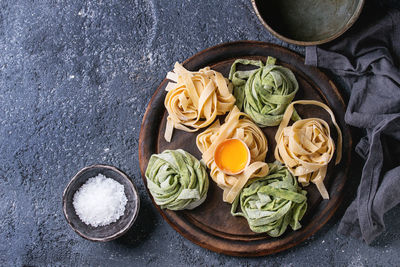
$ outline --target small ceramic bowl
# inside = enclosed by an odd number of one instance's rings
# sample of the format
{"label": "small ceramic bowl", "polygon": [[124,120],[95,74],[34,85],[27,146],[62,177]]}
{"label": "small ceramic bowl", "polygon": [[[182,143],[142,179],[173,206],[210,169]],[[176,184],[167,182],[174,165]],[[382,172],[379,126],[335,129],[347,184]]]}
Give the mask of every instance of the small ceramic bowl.
{"label": "small ceramic bowl", "polygon": [[250,150],[249,149],[245,142],[237,138],[233,138],[231,139],[227,139],[222,142],[219,144],[217,146],[214,152],[214,159],[216,159],[216,155],[221,147],[227,142],[228,142],[232,140],[236,140],[240,141],[247,151],[247,161],[245,165],[240,171],[236,172],[231,172],[222,168],[217,160],[215,160],[216,165],[219,170],[224,173],[228,175],[236,175],[242,173],[247,166],[249,166],[251,158]]}
{"label": "small ceramic bowl", "polygon": [[261,22],[273,35],[286,42],[298,45],[316,45],[328,42],[335,39],[340,36],[350,28],[358,18],[361,12],[365,0],[293,0],[251,0],[256,14]]}
{"label": "small ceramic bowl", "polygon": [[[103,165],[93,165],[82,169],[73,177],[65,189],[63,195],[63,209],[66,220],[76,233],[85,238],[92,241],[106,242],[118,238],[128,231],[135,221],[139,212],[140,204],[140,200],[139,195],[135,186],[127,175],[113,166]],[[108,225],[95,227],[88,225],[81,221],[77,215],[73,206],[73,197],[75,193],[88,179],[96,176],[100,173],[107,177],[113,179],[124,186],[124,191],[128,201],[126,204],[124,214],[115,222]]]}

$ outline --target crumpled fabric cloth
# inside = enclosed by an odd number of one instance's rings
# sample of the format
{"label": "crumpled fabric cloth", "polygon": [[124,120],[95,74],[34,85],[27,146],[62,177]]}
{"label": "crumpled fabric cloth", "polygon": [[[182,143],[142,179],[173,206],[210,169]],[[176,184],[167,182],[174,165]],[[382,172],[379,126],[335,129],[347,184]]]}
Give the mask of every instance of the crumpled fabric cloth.
{"label": "crumpled fabric cloth", "polygon": [[341,77],[351,90],[345,120],[348,124],[365,130],[366,134],[354,149],[365,161],[360,182],[355,200],[348,207],[339,225],[338,233],[362,239],[369,244],[386,229],[383,218],[386,212],[400,203],[400,70],[399,66],[400,58],[400,11],[395,9],[387,10],[371,4],[365,6],[358,22],[339,39],[321,46],[311,46],[306,48],[306,64],[329,69],[335,74]]}

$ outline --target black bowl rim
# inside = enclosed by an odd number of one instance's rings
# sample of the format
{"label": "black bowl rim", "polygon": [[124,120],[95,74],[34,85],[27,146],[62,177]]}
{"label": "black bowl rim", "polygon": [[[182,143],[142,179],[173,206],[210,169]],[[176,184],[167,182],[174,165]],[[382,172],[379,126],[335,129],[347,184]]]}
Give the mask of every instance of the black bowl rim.
{"label": "black bowl rim", "polygon": [[[140,199],[138,191],[135,185],[132,181],[127,174],[115,167],[110,165],[100,164],[94,164],[96,165],[91,165],[83,168],[75,174],[66,187],[63,192],[62,200],[63,206],[63,210],[64,216],[71,228],[80,236],[90,241],[105,242],[113,240],[121,236],[127,232],[132,226],[136,220],[139,213],[140,207]],[[94,238],[89,236],[82,233],[77,229],[71,225],[71,220],[68,215],[66,209],[66,205],[67,203],[66,198],[66,194],[68,190],[70,190],[71,185],[76,182],[77,178],[85,172],[94,168],[99,168],[108,169],[117,173],[127,180],[130,188],[133,192],[136,197],[136,208],[134,214],[127,225],[123,228],[117,232],[109,236],[102,238]]]}
{"label": "black bowl rim", "polygon": [[258,9],[256,2],[256,0],[251,0],[253,8],[258,18],[265,28],[278,38],[288,43],[304,46],[318,45],[329,42],[337,38],[343,34],[356,22],[360,15],[362,10],[365,3],[365,0],[360,0],[355,12],[354,12],[349,20],[344,27],[343,27],[336,33],[327,38],[321,40],[315,41],[305,41],[295,40],[284,36],[277,32],[270,26],[267,23],[261,15]]}

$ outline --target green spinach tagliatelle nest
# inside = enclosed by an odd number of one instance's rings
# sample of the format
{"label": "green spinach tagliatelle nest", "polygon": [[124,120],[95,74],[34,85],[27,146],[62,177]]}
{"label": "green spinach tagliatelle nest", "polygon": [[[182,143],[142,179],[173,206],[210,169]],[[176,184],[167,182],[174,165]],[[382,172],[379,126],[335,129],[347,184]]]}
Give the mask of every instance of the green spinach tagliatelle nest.
{"label": "green spinach tagliatelle nest", "polygon": [[[292,71],[286,67],[275,65],[276,59],[272,57],[268,57],[266,65],[260,60],[238,59],[233,63],[229,74],[229,78],[232,82],[234,86],[234,95],[236,99],[236,104],[240,110],[244,110],[258,125],[262,127],[279,125],[283,117],[283,113],[294,98],[299,86],[297,81]],[[237,71],[237,64],[248,65],[258,67],[258,69]],[[294,112],[292,118],[295,121],[299,119],[298,113]]]}
{"label": "green spinach tagliatelle nest", "polygon": [[[299,222],[305,213],[307,208],[307,204],[306,191],[302,190],[298,184],[296,179],[289,171],[289,170],[278,162],[269,164],[270,171],[267,176],[250,180],[239,195],[232,204],[231,213],[235,216],[242,216],[246,218],[252,231],[260,233],[265,232],[272,237],[277,237],[283,234],[289,225],[293,230],[297,230],[302,227]],[[240,206],[241,211],[237,211]]]}
{"label": "green spinach tagliatelle nest", "polygon": [[145,175],[147,179],[147,186],[155,201],[162,209],[178,210],[187,209],[192,209],[203,203],[206,198],[209,185],[209,181],[205,166],[202,165],[200,161],[190,154],[182,149],[176,150],[166,150],[159,154],[153,154],[150,159]]}

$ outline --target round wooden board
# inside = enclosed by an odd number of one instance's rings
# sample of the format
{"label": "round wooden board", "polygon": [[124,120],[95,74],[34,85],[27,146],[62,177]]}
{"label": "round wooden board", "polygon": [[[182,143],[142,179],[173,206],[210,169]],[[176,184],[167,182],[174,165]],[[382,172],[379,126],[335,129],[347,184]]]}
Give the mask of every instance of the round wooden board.
{"label": "round wooden board", "polygon": [[[330,195],[330,200],[322,200],[315,186],[311,185],[305,188],[308,193],[308,210],[301,221],[302,227],[299,231],[287,230],[285,234],[277,238],[272,238],[264,234],[255,233],[250,230],[246,220],[241,217],[235,217],[230,214],[230,204],[222,202],[222,190],[210,179],[210,187],[206,201],[200,206],[190,211],[178,211],[162,210],[152,201],[165,220],[177,231],[186,238],[200,246],[224,254],[239,256],[260,256],[275,253],[292,247],[309,237],[324,225],[337,209],[341,201],[347,173],[350,163],[351,137],[349,127],[344,123],[345,104],[335,85],[321,71],[316,68],[304,65],[304,59],[295,53],[279,46],[263,42],[247,41],[241,41],[223,44],[202,51],[182,63],[186,68],[193,71],[208,66],[227,77],[232,63],[235,59],[242,58],[260,59],[266,61],[267,56],[277,57],[277,63],[291,69],[294,73],[299,83],[300,87],[295,99],[311,99],[321,101],[329,105],[335,114],[338,123],[343,133],[343,157],[341,163],[335,167],[332,162],[329,166],[325,183]],[[139,160],[143,180],[146,186],[146,179],[144,175],[150,156],[155,153],[160,153],[166,149],[175,149],[182,148],[200,159],[201,155],[196,146],[195,140],[197,135],[201,132],[189,133],[178,130],[174,131],[171,143],[167,143],[164,139],[164,135],[167,113],[164,107],[165,89],[168,81],[164,80],[154,94],[146,110],[141,127],[139,142]],[[298,106],[295,107],[302,118],[318,117],[330,122],[329,116],[325,111],[313,106]],[[268,139],[269,147],[266,161],[271,162],[275,160],[273,154],[275,145],[274,137],[277,127],[267,127],[262,129]],[[334,139],[336,142],[336,132],[330,123]],[[224,118],[220,117],[221,123]]]}

